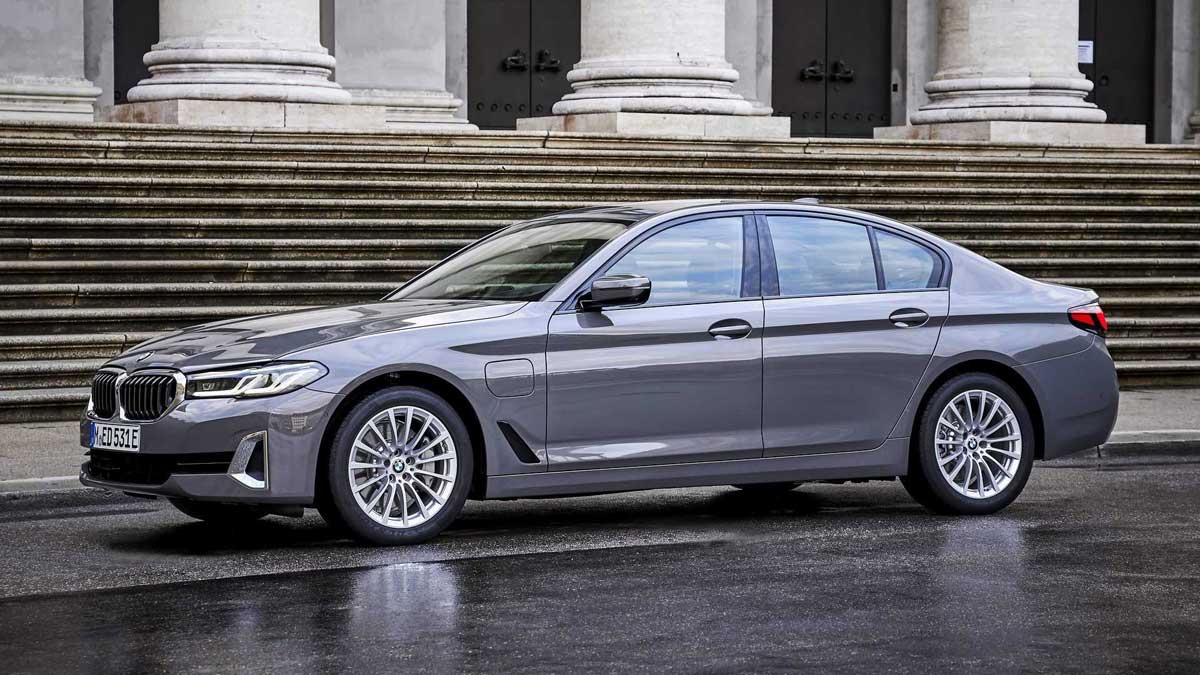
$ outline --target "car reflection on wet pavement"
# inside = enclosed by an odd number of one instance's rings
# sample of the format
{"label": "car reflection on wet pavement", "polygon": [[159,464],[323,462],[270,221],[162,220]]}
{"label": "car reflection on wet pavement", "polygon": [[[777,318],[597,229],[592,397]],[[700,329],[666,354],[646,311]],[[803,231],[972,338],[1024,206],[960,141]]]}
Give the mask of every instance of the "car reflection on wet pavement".
{"label": "car reflection on wet pavement", "polygon": [[436,543],[405,549],[362,549],[336,538],[315,519],[273,519],[235,534],[189,523],[153,502],[64,498],[43,506],[0,510],[4,599],[0,599],[0,661],[7,672],[295,671],[558,672],[574,671],[847,670],[927,672],[933,670],[1198,672],[1200,664],[1200,464],[1176,464],[1108,470],[1048,467],[1037,471],[1026,495],[1003,514],[979,518],[936,518],[913,506],[897,485],[811,486],[768,499],[723,488],[470,505],[458,526]]}

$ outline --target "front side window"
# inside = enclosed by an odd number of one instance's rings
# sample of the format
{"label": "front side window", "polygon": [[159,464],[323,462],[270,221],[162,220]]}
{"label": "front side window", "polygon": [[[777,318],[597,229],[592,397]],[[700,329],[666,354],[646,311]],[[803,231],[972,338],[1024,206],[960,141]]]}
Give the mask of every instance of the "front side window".
{"label": "front side window", "polygon": [[482,299],[512,301],[536,301],[546,294],[574,269],[602,246],[625,231],[631,222],[547,219],[515,226],[450,258],[423,276],[414,280],[391,295],[388,299]]}
{"label": "front side window", "polygon": [[809,217],[769,216],[768,220],[778,274],[780,296],[821,295],[878,291],[873,252],[866,226],[840,221]]}
{"label": "front side window", "polygon": [[651,279],[651,293],[645,305],[657,305],[712,302],[741,298],[743,257],[743,229],[741,215],[688,222],[662,231],[641,242],[621,258],[606,274],[638,274]]}
{"label": "front side window", "polygon": [[941,260],[933,251],[908,239],[877,229],[876,237],[886,288],[890,290],[907,290],[933,288],[939,286],[941,273]]}

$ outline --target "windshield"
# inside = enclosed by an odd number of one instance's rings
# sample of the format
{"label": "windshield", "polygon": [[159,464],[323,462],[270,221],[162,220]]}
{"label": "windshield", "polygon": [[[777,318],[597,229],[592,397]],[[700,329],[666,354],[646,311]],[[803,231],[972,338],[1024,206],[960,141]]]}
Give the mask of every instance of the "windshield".
{"label": "windshield", "polygon": [[388,299],[489,299],[511,301],[537,301],[588,257],[606,243],[625,231],[629,222],[553,219],[536,221],[514,226],[451,257],[424,275],[411,281],[391,295]]}

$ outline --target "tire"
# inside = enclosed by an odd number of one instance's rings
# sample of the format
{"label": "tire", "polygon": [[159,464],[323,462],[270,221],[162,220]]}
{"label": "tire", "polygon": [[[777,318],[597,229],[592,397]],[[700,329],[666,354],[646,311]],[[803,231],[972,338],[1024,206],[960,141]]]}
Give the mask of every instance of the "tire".
{"label": "tire", "polygon": [[961,515],[981,515],[997,512],[1012,503],[1022,491],[1028,479],[1037,449],[1032,420],[1023,400],[1011,386],[994,376],[982,373],[969,373],[954,377],[939,387],[930,398],[918,421],[908,473],[900,480],[913,499],[936,513]]}
{"label": "tire", "polygon": [[781,494],[792,491],[800,485],[800,482],[793,482],[778,482],[764,483],[742,484],[734,484],[731,487],[744,491],[751,494],[762,495],[770,495]]}
{"label": "tire", "polygon": [[412,387],[392,387],[371,394],[353,407],[335,432],[320,479],[317,507],[330,526],[364,543],[379,545],[417,544],[433,538],[459,515],[471,487],[474,454],[467,429],[459,414],[442,398],[426,390]]}
{"label": "tire", "polygon": [[178,510],[188,516],[208,523],[229,525],[256,521],[270,513],[263,507],[247,504],[233,504],[197,501],[182,499],[170,499],[170,503]]}

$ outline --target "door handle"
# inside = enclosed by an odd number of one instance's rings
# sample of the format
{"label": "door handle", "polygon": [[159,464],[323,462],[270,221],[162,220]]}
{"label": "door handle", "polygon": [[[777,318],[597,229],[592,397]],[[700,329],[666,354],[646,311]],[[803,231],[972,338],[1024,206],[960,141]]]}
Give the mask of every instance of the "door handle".
{"label": "door handle", "polygon": [[744,337],[748,335],[752,332],[753,328],[748,322],[738,319],[726,319],[712,324],[708,330],[709,334],[718,339],[735,339]]}
{"label": "door handle", "polygon": [[905,308],[894,311],[888,318],[896,326],[901,328],[918,327],[923,325],[929,321],[929,314],[922,310],[914,308]]}
{"label": "door handle", "polygon": [[528,55],[523,49],[517,49],[509,56],[502,60],[502,68],[506,71],[523,71],[528,69]]}
{"label": "door handle", "polygon": [[802,80],[823,80],[825,76],[825,65],[823,61],[817,60],[813,60],[808,66],[801,69],[799,78]]}
{"label": "door handle", "polygon": [[554,71],[556,72],[561,70],[561,60],[553,56],[549,49],[543,49],[538,52],[535,70],[540,71]]}
{"label": "door handle", "polygon": [[855,74],[853,67],[841,60],[835,60],[832,65],[832,71],[829,78],[834,81],[844,81],[849,82],[854,80]]}

